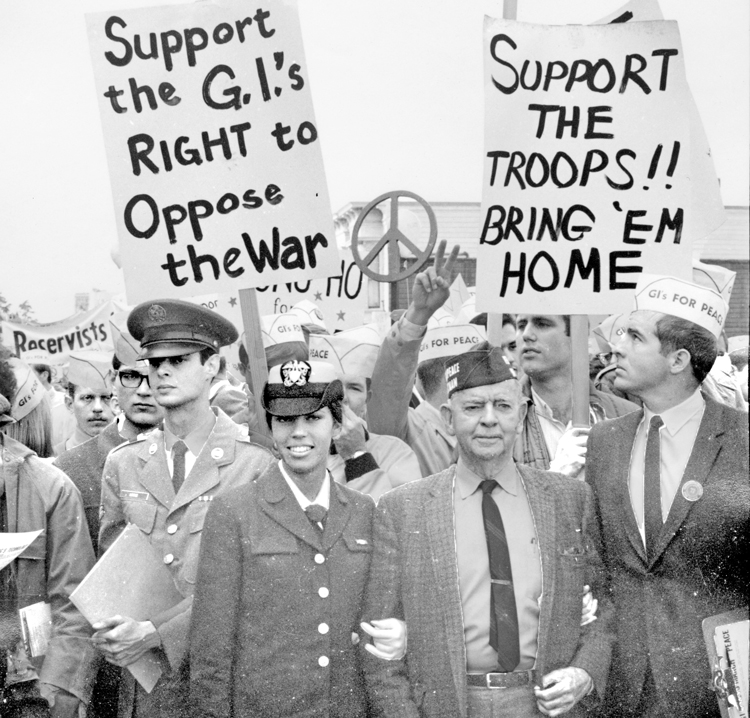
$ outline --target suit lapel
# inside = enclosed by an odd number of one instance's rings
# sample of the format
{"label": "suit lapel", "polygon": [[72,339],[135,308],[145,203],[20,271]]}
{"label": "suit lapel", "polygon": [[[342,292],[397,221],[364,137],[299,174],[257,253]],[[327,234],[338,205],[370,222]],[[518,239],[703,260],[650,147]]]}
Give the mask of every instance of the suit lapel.
{"label": "suit lapel", "polygon": [[723,432],[720,405],[707,401],[704,413],[692,451],[665,523],[659,536],[656,550],[654,554],[654,562],[660,557],[691,510],[696,502],[687,500],[682,494],[682,486],[689,481],[698,482],[701,486],[705,483],[722,445],[719,437]]}
{"label": "suit lapel", "polygon": [[643,417],[643,410],[626,415],[618,420],[622,422],[622,428],[619,433],[618,440],[612,442],[607,448],[613,455],[612,461],[607,464],[613,468],[611,476],[607,477],[609,483],[606,487],[604,495],[610,494],[619,504],[623,509],[617,512],[621,518],[624,531],[634,551],[646,566],[647,560],[645,548],[633,510],[629,487],[629,475],[632,451],[637,430]]}
{"label": "suit lapel", "polygon": [[424,505],[424,513],[423,526],[427,533],[436,585],[448,595],[440,602],[443,609],[443,620],[447,636],[450,662],[459,704],[459,715],[466,715],[467,707],[465,642],[459,583],[455,533],[455,514],[453,504],[455,465],[440,478],[442,479],[431,488],[432,496]]}
{"label": "suit lapel", "polygon": [[297,501],[278,468],[278,464],[273,463],[258,480],[260,492],[260,506],[264,513],[281,526],[299,538],[319,551],[323,549],[322,534],[309,520]]}
{"label": "suit lapel", "polygon": [[556,578],[556,520],[555,501],[546,484],[535,477],[522,465],[516,466],[528,500],[538,542],[541,561],[542,591],[540,599],[540,611],[538,637],[537,667],[542,671],[545,664],[544,648],[549,644],[548,636],[552,627],[552,596]]}

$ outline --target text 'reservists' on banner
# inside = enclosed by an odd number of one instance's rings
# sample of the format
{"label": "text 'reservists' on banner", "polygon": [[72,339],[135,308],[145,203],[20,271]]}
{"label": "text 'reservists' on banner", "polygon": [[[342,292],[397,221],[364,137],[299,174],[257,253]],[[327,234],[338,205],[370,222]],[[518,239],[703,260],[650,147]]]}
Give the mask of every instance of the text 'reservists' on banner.
{"label": "text 'reservists' on banner", "polygon": [[478,253],[477,306],[491,311],[585,314],[622,312],[632,307],[632,293],[642,271],[691,278],[692,242],[696,232],[706,232],[694,199],[703,191],[718,194],[718,184],[711,168],[699,172],[691,148],[690,98],[678,28],[675,22],[633,22],[591,26],[542,26],[486,18],[484,31],[486,123],[481,234]]}
{"label": "text 'reservists' on banner", "polygon": [[127,300],[132,304],[155,297],[184,297],[336,275],[339,261],[295,0],[253,5],[231,0],[86,15],[88,32],[113,194]]}

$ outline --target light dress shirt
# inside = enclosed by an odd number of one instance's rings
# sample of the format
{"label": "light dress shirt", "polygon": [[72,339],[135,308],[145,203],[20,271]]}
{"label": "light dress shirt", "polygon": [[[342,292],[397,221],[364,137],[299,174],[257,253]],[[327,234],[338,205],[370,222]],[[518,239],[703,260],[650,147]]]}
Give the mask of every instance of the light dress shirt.
{"label": "light dress shirt", "polygon": [[[497,653],[489,644],[490,615],[490,576],[488,552],[483,520],[481,480],[459,457],[454,484],[454,506],[456,545],[468,672],[490,672],[498,670]],[[495,478],[499,485],[492,491],[492,496],[499,508],[508,543],[519,628],[520,662],[515,670],[527,670],[534,667],[537,653],[538,627],[542,589],[541,561],[533,518],[524,487],[513,462],[509,462]]]}
{"label": "light dress shirt", "polygon": [[[660,476],[662,519],[666,521],[692,451],[705,408],[705,402],[698,388],[690,397],[681,403],[659,414],[664,423],[660,430]],[[644,406],[644,416],[637,430],[631,454],[629,477],[629,490],[632,507],[640,533],[645,546],[644,497],[644,474],[646,443],[651,419],[655,414]]]}

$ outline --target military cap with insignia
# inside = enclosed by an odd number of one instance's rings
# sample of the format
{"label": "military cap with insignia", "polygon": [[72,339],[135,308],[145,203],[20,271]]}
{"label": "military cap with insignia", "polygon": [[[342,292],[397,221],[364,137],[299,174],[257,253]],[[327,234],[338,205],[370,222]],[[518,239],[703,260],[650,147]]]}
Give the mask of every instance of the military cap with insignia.
{"label": "military cap with insignia", "polygon": [[204,307],[185,301],[174,299],[163,299],[145,302],[135,307],[130,314],[127,321],[127,328],[134,338],[140,342],[142,352],[140,359],[160,358],[194,353],[207,348],[218,353],[220,347],[231,344],[237,340],[238,332],[231,322],[217,313]]}
{"label": "military cap with insignia", "polygon": [[445,373],[449,398],[453,396],[456,392],[480,386],[489,385],[517,378],[516,371],[512,367],[500,348],[493,346],[488,342],[484,342],[472,349],[447,360],[445,364]]}
{"label": "military cap with insignia", "polygon": [[291,360],[269,369],[268,380],[263,390],[262,404],[268,416],[291,417],[308,415],[343,400],[343,385],[337,377],[335,368],[327,362]]}

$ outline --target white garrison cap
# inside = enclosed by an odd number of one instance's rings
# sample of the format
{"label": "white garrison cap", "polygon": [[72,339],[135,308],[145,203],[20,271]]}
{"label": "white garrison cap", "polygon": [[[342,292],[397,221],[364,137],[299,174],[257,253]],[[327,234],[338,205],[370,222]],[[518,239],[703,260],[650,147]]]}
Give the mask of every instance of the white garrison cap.
{"label": "white garrison cap", "polygon": [[311,324],[316,325],[328,331],[321,311],[314,303],[308,300],[303,300],[293,305],[289,313],[297,316],[300,320],[302,324]]}
{"label": "white garrison cap", "polygon": [[68,381],[77,386],[90,388],[93,392],[108,393],[111,389],[108,381],[111,369],[111,354],[105,352],[92,350],[73,352],[69,353],[69,364],[65,374]]}
{"label": "white garrison cap", "polygon": [[486,330],[479,325],[467,324],[455,324],[427,330],[421,344],[418,361],[420,363],[433,359],[446,358],[454,356],[470,349],[475,345],[486,340]]}
{"label": "white garrison cap", "polygon": [[335,367],[340,376],[347,374],[371,378],[382,340],[378,327],[374,324],[369,324],[340,332],[334,335],[311,334],[309,338],[310,359],[328,362]]}
{"label": "white garrison cap", "polygon": [[702,286],[674,277],[642,274],[635,291],[635,310],[648,310],[662,313],[681,318],[694,323],[706,329],[718,338],[724,325],[729,305],[717,292]]}
{"label": "white garrison cap", "polygon": [[727,303],[729,303],[731,294],[737,273],[722,266],[710,264],[706,264],[697,260],[693,260],[693,282],[718,292]]}
{"label": "white garrison cap", "polygon": [[305,338],[303,333],[299,316],[289,313],[275,314],[261,317],[263,346],[267,347],[282,343],[291,342],[305,342]]}

